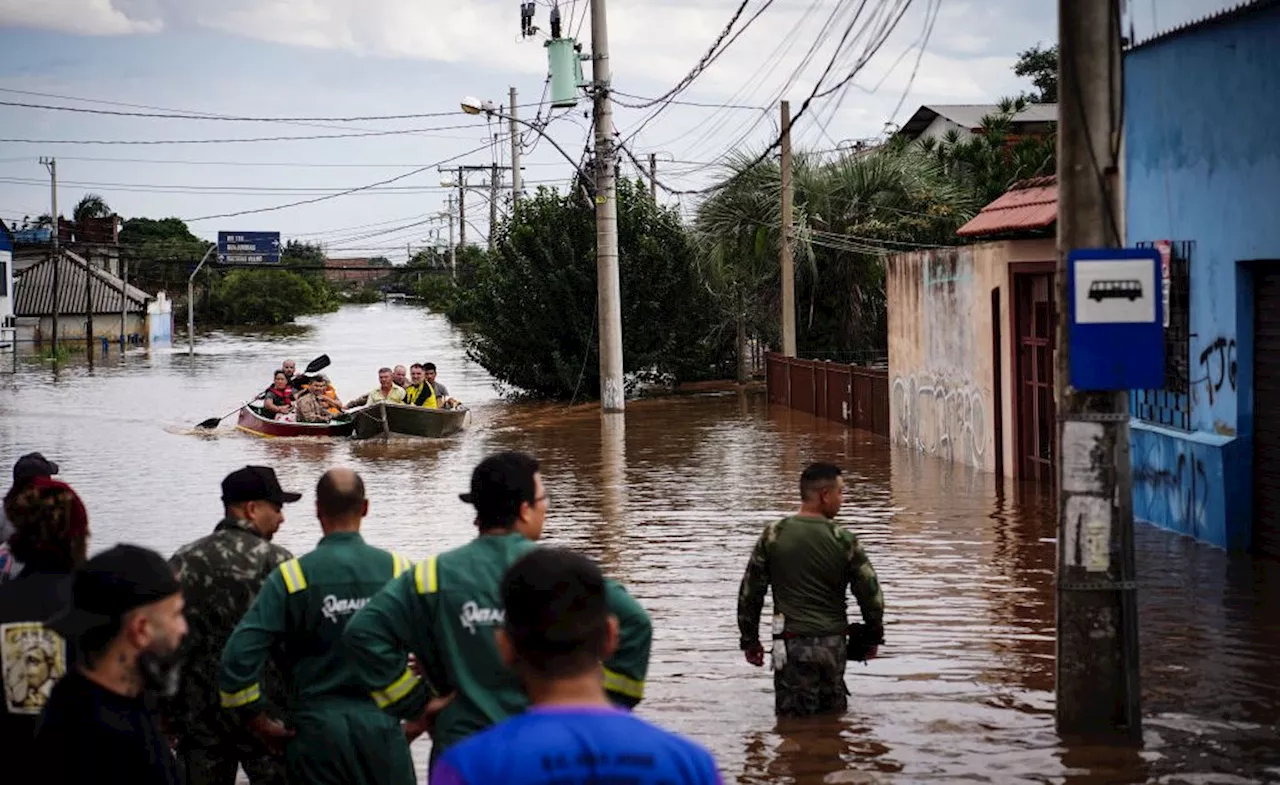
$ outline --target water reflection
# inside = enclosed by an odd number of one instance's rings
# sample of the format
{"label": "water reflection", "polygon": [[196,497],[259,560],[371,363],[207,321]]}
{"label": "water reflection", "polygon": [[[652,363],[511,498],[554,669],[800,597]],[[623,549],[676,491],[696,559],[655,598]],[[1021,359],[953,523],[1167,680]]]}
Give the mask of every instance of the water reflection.
{"label": "water reflection", "polygon": [[[499,400],[486,373],[466,362],[462,337],[438,317],[409,307],[375,306],[310,319],[294,331],[206,335],[195,350],[112,355],[91,369],[73,364],[56,374],[34,362],[0,376],[0,466],[36,448],[52,456],[89,506],[97,549],[125,539],[167,552],[209,531],[220,516],[218,483],[227,472],[247,463],[272,463],[285,486],[305,493],[278,537],[287,548],[305,553],[319,537],[310,494],[323,469],[343,463],[363,473],[371,500],[367,539],[419,559],[473,538],[472,511],[458,499],[477,460],[498,449],[526,449],[541,458],[551,499],[546,538],[592,553],[642,601],[655,619],[655,643],[643,715],[701,741],[716,753],[729,779],[745,783],[908,782],[932,781],[1093,783],[1254,781],[1280,777],[1276,722],[1280,712],[1280,683],[1271,667],[1280,653],[1277,567],[1226,554],[1150,528],[1137,529],[1146,744],[1142,752],[1063,746],[1053,731],[1054,500],[1035,488],[1006,487],[995,478],[887,447],[883,440],[789,410],[768,407],[758,394],[729,393],[635,402],[623,417],[602,417],[593,405],[512,405]],[[887,641],[878,660],[849,667],[850,710],[846,717],[777,722],[769,672],[747,666],[737,648],[736,591],[751,546],[766,522],[795,511],[800,470],[817,459],[837,461],[846,468],[850,496],[841,518],[861,536],[881,577],[887,604]],[[259,439],[225,426],[211,435],[193,430],[193,423],[225,412],[264,385],[285,356],[304,362],[328,352],[335,387],[348,400],[373,387],[378,366],[432,360],[453,393],[473,407],[472,425],[455,439],[378,441]],[[427,744],[418,742],[414,756],[425,766]]]}

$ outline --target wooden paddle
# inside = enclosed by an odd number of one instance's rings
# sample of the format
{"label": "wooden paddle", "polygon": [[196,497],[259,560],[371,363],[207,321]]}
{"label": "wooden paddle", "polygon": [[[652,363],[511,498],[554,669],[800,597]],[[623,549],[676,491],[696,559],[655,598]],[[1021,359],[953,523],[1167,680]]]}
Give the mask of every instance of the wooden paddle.
{"label": "wooden paddle", "polygon": [[[207,429],[217,428],[221,421],[234,414],[246,405],[265,396],[265,392],[239,405],[231,411],[219,417],[207,419],[197,424],[196,428]],[[327,354],[323,354],[309,363],[304,370],[304,374],[314,374],[330,365],[330,359]]]}

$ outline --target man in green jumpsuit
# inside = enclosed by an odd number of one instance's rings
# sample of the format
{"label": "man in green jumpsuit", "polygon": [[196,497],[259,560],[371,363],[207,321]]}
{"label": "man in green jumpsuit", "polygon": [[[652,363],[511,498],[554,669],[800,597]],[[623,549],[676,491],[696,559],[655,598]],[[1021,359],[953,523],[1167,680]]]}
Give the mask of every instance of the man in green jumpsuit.
{"label": "man in green jumpsuit", "polygon": [[[355,613],[392,578],[412,568],[402,556],[365,544],[358,529],[369,508],[361,478],[350,469],[333,469],[324,474],[316,487],[316,509],[324,535],[313,552],[283,563],[267,580],[252,607],[230,637],[222,653],[219,687],[222,707],[239,712],[252,729],[276,748],[284,747],[288,777],[293,783],[361,785],[369,783],[415,784],[408,737],[415,734],[382,711],[356,675],[351,653],[343,641],[343,630]],[[278,647],[287,665],[289,728],[267,716],[259,679],[271,651]],[[396,655],[402,669],[407,662],[404,653]]]}
{"label": "man in green jumpsuit", "polygon": [[[359,663],[359,675],[380,707],[402,718],[420,717],[431,693],[455,696],[434,722],[432,761],[452,745],[525,709],[529,702],[517,677],[504,665],[493,636],[505,619],[500,588],[507,567],[533,548],[540,537],[548,504],[537,461],[528,455],[511,452],[491,456],[475,467],[469,492],[460,498],[476,507],[479,536],[466,546],[428,558],[386,586],[348,624],[345,635],[347,647]],[[613,703],[632,708],[642,699],[653,631],[647,613],[620,585],[609,580],[606,593],[610,611],[620,622],[620,646],[604,664],[604,685]],[[412,651],[425,669],[425,682],[418,681],[404,663],[403,650]]]}

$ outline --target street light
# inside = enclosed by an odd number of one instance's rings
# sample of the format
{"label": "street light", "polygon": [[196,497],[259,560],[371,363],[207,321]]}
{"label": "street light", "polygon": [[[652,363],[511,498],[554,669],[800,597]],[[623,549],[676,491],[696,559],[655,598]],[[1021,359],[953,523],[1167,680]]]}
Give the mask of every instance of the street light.
{"label": "street light", "polygon": [[[578,165],[577,161],[564,150],[562,146],[540,127],[501,110],[496,103],[490,100],[483,100],[470,96],[465,96],[460,103],[461,110],[468,115],[478,115],[483,114],[491,118],[500,118],[527,128],[550,143],[574,168],[583,180],[584,184],[591,184],[594,191],[595,178],[587,173]],[[513,161],[513,172],[519,165]]]}

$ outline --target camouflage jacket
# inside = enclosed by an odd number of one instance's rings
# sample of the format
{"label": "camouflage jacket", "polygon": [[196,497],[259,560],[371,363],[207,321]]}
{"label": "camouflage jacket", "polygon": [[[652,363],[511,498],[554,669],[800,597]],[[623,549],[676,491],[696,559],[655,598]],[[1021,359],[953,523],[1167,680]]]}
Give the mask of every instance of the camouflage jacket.
{"label": "camouflage jacket", "polygon": [[[218,688],[221,653],[228,638],[249,609],[265,580],[280,565],[293,557],[289,551],[266,540],[245,521],[227,518],[219,523],[213,533],[179,549],[169,561],[178,573],[183,592],[189,631],[182,648],[186,654],[181,689],[164,707],[170,731],[200,747],[233,737],[241,731],[238,717],[221,709]],[[275,706],[285,705],[283,683],[278,669],[268,668],[263,679],[264,691]]]}
{"label": "camouflage jacket", "polygon": [[846,590],[851,590],[858,603],[865,623],[875,631],[883,633],[884,603],[877,576],[856,535],[828,519],[803,516],[793,516],[767,525],[756,543],[740,586],[738,605],[738,620],[741,648],[746,649],[759,643],[759,624],[766,594],[772,585],[775,611],[785,617],[784,634],[790,637],[815,637],[844,634],[847,625]]}

